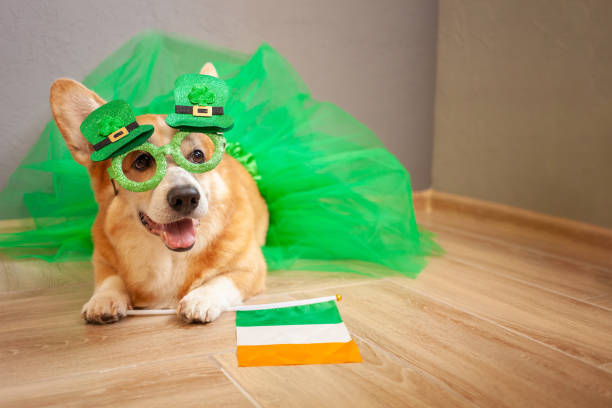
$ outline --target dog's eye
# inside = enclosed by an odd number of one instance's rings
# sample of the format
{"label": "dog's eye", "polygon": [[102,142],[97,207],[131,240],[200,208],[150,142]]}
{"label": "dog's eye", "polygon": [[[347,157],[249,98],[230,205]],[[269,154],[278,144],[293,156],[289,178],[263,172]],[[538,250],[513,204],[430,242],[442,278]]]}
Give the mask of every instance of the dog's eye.
{"label": "dog's eye", "polygon": [[204,163],[206,159],[204,154],[201,150],[197,149],[193,151],[192,151],[189,156],[188,158],[190,162],[201,164],[199,163]]}
{"label": "dog's eye", "polygon": [[132,168],[133,168],[139,171],[143,171],[147,169],[152,166],[153,160],[153,159],[151,155],[147,153],[143,153],[138,156],[132,164]]}

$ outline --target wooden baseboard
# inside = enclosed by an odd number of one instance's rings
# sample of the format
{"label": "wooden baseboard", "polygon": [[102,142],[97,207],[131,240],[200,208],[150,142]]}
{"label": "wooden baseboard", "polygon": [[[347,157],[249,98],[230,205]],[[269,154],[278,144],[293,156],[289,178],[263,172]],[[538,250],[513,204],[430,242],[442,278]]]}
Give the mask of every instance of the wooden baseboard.
{"label": "wooden baseboard", "polygon": [[433,189],[414,191],[412,196],[413,200],[413,206],[415,211],[424,212],[431,212],[431,204],[432,200],[431,197],[433,193]]}
{"label": "wooden baseboard", "polygon": [[459,213],[463,216],[483,221],[519,225],[524,228],[548,233],[557,236],[561,236],[567,239],[579,241],[583,244],[589,244],[604,249],[609,249],[612,257],[612,229],[602,227],[594,225],[511,206],[428,189],[412,193],[415,211],[430,213],[438,211],[453,213]]}
{"label": "wooden baseboard", "polygon": [[10,233],[28,230],[35,228],[35,224],[31,218],[21,218],[19,219],[10,219],[0,220],[0,233]]}

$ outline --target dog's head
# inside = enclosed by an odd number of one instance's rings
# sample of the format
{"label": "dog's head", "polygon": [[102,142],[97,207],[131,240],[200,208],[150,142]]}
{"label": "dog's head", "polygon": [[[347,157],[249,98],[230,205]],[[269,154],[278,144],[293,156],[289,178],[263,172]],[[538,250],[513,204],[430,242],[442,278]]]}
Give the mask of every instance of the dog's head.
{"label": "dog's head", "polygon": [[[97,201],[106,211],[111,207],[117,218],[133,217],[142,225],[143,229],[159,237],[168,248],[175,251],[186,251],[194,246],[196,239],[196,229],[208,211],[210,202],[224,187],[217,169],[201,174],[191,173],[177,165],[171,157],[167,156],[167,168],[165,176],[155,188],[142,192],[133,192],[122,188],[118,185],[113,186],[107,172],[111,159],[100,162],[91,161],[90,156],[93,151],[93,147],[80,132],[80,124],[92,111],[107,103],[95,93],[76,81],[68,79],[57,79],[51,87],[50,104],[57,125],[74,159],[88,169]],[[134,181],[141,181],[151,178],[156,168],[155,161],[150,154],[136,148],[123,160],[122,169],[127,178]],[[206,135],[191,132],[181,143],[181,153],[190,161],[200,163],[211,157],[214,151],[213,143]],[[176,131],[165,124],[164,115],[142,115],[137,118],[138,124],[152,124],[156,130],[147,142],[160,146],[170,143]],[[215,68],[208,62],[202,69],[201,74],[217,76]]]}

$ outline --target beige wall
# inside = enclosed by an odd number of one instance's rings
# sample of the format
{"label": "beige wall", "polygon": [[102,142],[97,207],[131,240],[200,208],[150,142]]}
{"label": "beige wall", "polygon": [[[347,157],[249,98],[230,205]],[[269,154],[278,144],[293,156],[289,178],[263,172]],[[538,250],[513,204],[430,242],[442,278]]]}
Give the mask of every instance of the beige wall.
{"label": "beige wall", "polygon": [[612,1],[472,0],[440,0],[433,173],[433,186],[440,190],[499,202],[612,227]]}

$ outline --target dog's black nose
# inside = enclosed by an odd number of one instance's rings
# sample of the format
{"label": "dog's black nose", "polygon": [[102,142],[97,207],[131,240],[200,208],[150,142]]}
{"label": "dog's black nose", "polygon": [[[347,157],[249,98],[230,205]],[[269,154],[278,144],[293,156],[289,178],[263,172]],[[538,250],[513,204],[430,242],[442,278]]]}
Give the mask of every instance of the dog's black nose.
{"label": "dog's black nose", "polygon": [[193,211],[198,206],[200,195],[197,189],[190,185],[185,185],[171,188],[167,195],[167,200],[171,208],[181,214],[186,215]]}

